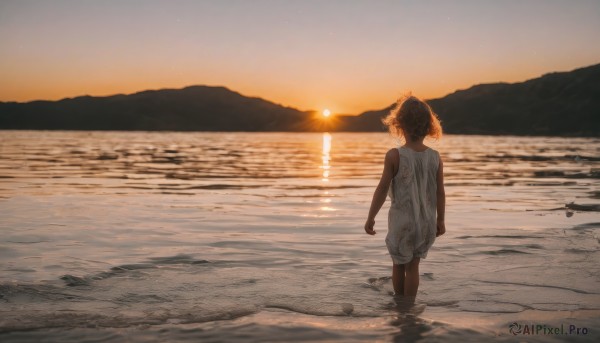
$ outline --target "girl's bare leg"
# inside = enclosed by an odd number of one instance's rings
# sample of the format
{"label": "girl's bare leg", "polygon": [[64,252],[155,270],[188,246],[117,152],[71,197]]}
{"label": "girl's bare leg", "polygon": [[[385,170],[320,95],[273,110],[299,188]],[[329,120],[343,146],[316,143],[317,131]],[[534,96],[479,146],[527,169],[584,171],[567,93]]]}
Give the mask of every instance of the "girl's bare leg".
{"label": "girl's bare leg", "polygon": [[394,264],[393,267],[392,279],[393,283],[394,291],[396,295],[404,295],[405,279],[405,269],[404,265],[398,264],[400,265]]}
{"label": "girl's bare leg", "polygon": [[419,267],[420,257],[414,257],[412,261],[404,265],[405,272],[404,289],[404,295],[409,296],[416,296],[418,290],[419,284]]}

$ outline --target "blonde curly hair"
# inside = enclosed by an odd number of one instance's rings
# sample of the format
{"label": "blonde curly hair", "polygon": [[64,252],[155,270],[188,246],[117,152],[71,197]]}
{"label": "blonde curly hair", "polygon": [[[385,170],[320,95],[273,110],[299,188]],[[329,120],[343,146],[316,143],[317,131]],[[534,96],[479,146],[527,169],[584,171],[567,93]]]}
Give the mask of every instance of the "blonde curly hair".
{"label": "blonde curly hair", "polygon": [[411,140],[415,141],[428,136],[437,139],[441,138],[442,134],[442,128],[438,117],[427,103],[412,95],[407,95],[397,101],[396,105],[382,121],[388,128],[391,134],[398,137],[409,136]]}

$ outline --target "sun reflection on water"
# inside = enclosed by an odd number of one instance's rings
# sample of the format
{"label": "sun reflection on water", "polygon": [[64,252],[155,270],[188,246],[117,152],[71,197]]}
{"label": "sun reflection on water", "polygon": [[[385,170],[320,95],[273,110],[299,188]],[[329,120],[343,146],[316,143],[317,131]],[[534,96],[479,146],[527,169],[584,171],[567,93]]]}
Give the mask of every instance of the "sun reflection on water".
{"label": "sun reflection on water", "polygon": [[329,182],[330,162],[330,158],[331,144],[332,136],[328,133],[323,133],[322,157],[322,163],[321,168],[323,169],[322,176],[322,182]]}
{"label": "sun reflection on water", "polygon": [[[329,182],[330,171],[331,167],[330,163],[331,159],[331,147],[332,137],[330,133],[323,133],[322,154],[322,165],[320,166],[322,170],[322,177],[321,181],[325,183]],[[320,200],[322,203],[329,204],[331,203],[331,199],[329,191],[325,190],[322,199]],[[322,206],[320,209],[323,211],[335,211],[335,209],[329,206]]]}

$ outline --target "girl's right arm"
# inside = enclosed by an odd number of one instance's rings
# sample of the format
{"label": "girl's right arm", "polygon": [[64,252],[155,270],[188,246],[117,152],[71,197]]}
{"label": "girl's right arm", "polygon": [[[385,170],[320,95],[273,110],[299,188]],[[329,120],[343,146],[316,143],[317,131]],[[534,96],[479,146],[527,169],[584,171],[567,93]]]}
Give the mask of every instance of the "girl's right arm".
{"label": "girl's right arm", "polygon": [[394,174],[394,165],[398,166],[399,160],[399,155],[396,149],[390,149],[386,154],[384,162],[384,169],[381,178],[373,196],[367,220],[364,227],[366,233],[370,235],[375,235],[376,233],[374,229],[375,217],[381,208],[387,197],[389,187]]}
{"label": "girl's right arm", "polygon": [[440,156],[437,177],[437,228],[436,237],[443,235],[446,231],[445,226],[445,193],[443,175],[443,162]]}

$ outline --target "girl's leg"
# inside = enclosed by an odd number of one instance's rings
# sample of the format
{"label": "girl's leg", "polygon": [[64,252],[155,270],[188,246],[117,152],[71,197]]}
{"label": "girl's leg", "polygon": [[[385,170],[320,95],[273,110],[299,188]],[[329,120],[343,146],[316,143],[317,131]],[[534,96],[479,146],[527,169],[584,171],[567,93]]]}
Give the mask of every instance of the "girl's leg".
{"label": "girl's leg", "polygon": [[419,284],[419,266],[420,258],[415,256],[411,262],[404,264],[405,274],[406,274],[404,282],[404,295],[409,296],[416,296]]}
{"label": "girl's leg", "polygon": [[394,290],[396,295],[404,295],[405,281],[405,266],[401,264],[394,264],[393,267],[392,279],[393,283]]}

